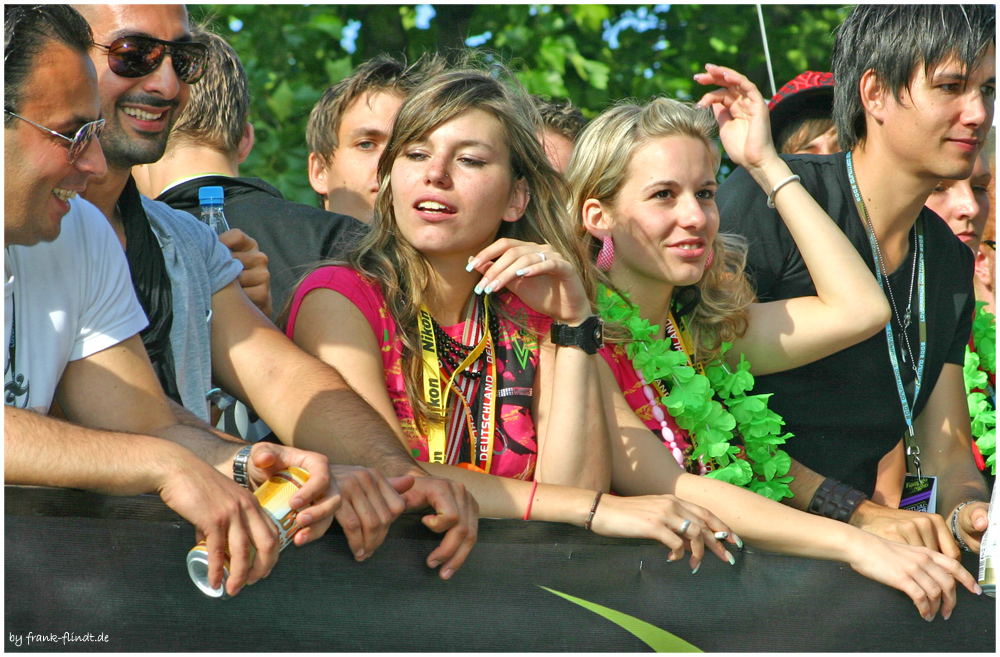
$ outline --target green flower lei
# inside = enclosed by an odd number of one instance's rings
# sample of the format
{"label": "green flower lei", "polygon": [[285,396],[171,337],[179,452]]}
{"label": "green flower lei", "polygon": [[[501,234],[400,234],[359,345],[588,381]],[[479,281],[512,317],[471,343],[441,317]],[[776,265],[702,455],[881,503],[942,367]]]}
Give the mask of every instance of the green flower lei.
{"label": "green flower lei", "polygon": [[966,346],[963,372],[968,401],[973,436],[978,447],[993,475],[996,475],[996,410],[982,392],[973,392],[977,389],[986,389],[988,385],[988,375],[996,373],[996,340],[995,317],[983,309],[985,302],[977,301],[972,333],[975,352]]}
{"label": "green flower lei", "polygon": [[[742,355],[735,372],[731,372],[721,358],[733,345],[724,342],[720,359],[705,367],[705,375],[698,374],[683,352],[673,350],[669,340],[655,339],[660,327],[640,318],[636,305],[601,284],[598,294],[598,308],[604,320],[619,323],[628,329],[633,340],[624,347],[634,367],[641,372],[647,381],[662,380],[670,393],[660,401],[680,427],[688,431],[694,449],[691,455],[693,462],[702,457],[716,467],[705,476],[743,487],[776,501],[793,496],[789,487],[792,477],[787,475],[791,462],[789,455],[778,448],[791,434],[778,435],[784,423],[781,417],[766,407],[770,394],[747,396],[754,383],[749,364]],[[737,435],[742,436],[746,459],[738,458],[740,448],[732,442]],[[725,408],[715,397],[725,401]]]}

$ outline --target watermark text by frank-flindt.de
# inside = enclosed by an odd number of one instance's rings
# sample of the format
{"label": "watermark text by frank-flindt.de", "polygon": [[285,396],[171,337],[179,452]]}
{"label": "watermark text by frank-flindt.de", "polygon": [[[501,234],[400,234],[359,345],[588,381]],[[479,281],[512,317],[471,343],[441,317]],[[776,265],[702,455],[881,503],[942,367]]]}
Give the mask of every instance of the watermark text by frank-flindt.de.
{"label": "watermark text by frank-flindt.de", "polygon": [[55,633],[37,633],[29,632],[25,634],[18,634],[10,632],[8,645],[17,648],[30,646],[59,645],[68,645],[74,643],[109,643],[109,636],[105,633],[75,633],[71,632]]}

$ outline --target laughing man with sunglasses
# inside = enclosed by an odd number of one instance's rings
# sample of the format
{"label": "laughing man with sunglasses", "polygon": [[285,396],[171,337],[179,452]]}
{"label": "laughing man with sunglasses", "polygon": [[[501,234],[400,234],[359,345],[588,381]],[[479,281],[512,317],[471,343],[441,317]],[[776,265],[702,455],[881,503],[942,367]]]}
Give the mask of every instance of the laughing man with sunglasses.
{"label": "laughing man with sunglasses", "polygon": [[174,410],[195,425],[209,419],[207,397],[214,381],[253,409],[284,443],[325,453],[335,462],[351,464],[362,468],[332,468],[344,502],[335,517],[345,529],[354,558],[365,560],[384,539],[390,522],[405,509],[428,511],[423,524],[446,536],[426,562],[447,580],[464,561],[476,539],[478,506],[460,484],[427,476],[383,419],[343,381],[338,372],[299,350],[248,300],[237,279],[241,269],[211,230],[186,213],[139,195],[130,168],[161,159],[170,129],[188,99],[190,85],[200,78],[204,62],[190,35],[187,11],[181,5],[80,5],[80,9],[92,27],[97,45],[90,53],[97,70],[105,127],[101,142],[108,160],[108,174],[86,194],[106,215],[125,244],[133,280],[151,323],[143,338],[166,392],[183,405]]}
{"label": "laughing man with sunglasses", "polygon": [[[243,584],[267,576],[278,557],[277,531],[249,492],[234,482],[222,453],[235,454],[241,446],[180,423],[173,414],[147,358],[138,333],[149,323],[135,296],[119,240],[99,210],[77,195],[109,171],[97,137],[102,130],[97,75],[89,54],[93,38],[84,17],[65,5],[24,6],[6,5],[5,10],[4,231],[5,242],[4,483],[73,488],[112,494],[159,493],[165,503],[193,524],[209,543],[211,580],[221,581],[225,544],[233,545],[228,592],[234,596]],[[248,476],[259,484],[276,470],[294,464],[321,475],[300,492],[304,502],[323,495],[324,500],[304,510],[313,518],[308,539],[319,537],[330,524],[337,504],[337,489],[330,486],[326,457],[271,444],[267,463],[248,463]],[[240,548],[255,545],[255,557]],[[57,408],[64,422],[48,415]]]}

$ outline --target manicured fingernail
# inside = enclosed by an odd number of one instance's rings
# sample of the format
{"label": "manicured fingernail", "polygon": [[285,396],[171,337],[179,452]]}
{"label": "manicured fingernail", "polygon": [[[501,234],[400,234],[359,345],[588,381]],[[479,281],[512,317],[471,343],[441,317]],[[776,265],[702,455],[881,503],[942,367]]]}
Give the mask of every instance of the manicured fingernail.
{"label": "manicured fingernail", "polygon": [[734,539],[735,537],[736,544],[739,549],[743,549],[744,545],[744,543],[737,535],[733,534]]}
{"label": "manicured fingernail", "polygon": [[974,588],[976,595],[982,595],[983,591],[979,584],[975,584],[975,590]]}
{"label": "manicured fingernail", "polygon": [[444,569],[440,574],[441,578],[446,580],[451,578],[455,571],[449,568],[448,569]]}
{"label": "manicured fingernail", "polygon": [[731,565],[735,565],[735,559],[728,550],[725,553],[725,554],[730,564]]}
{"label": "manicured fingernail", "polygon": [[488,284],[484,289],[485,294],[491,294],[493,291],[492,285]]}
{"label": "manicured fingernail", "polygon": [[701,563],[699,563],[692,571],[692,575],[696,574],[700,568]]}
{"label": "manicured fingernail", "polygon": [[432,560],[432,561],[428,563],[431,568],[435,568],[439,566],[441,562],[437,560]]}
{"label": "manicured fingernail", "polygon": [[478,259],[470,257],[468,263],[466,267],[466,271],[471,272],[479,263]]}
{"label": "manicured fingernail", "polygon": [[729,537],[729,533],[724,531],[718,531],[720,532],[715,532],[715,538],[718,540],[724,540]]}
{"label": "manicured fingernail", "polygon": [[482,293],[482,289],[481,284],[477,284],[475,288],[474,287],[474,292],[476,295],[480,295]]}
{"label": "manicured fingernail", "polygon": [[933,619],[933,615],[929,614],[926,616],[924,616],[924,620],[928,622],[931,622]]}
{"label": "manicured fingernail", "polygon": [[516,271],[515,274],[519,277],[523,276],[525,270],[524,269],[520,269]]}
{"label": "manicured fingernail", "polygon": [[942,617],[945,621],[949,620],[950,616],[951,616],[951,612],[946,613],[942,612]]}

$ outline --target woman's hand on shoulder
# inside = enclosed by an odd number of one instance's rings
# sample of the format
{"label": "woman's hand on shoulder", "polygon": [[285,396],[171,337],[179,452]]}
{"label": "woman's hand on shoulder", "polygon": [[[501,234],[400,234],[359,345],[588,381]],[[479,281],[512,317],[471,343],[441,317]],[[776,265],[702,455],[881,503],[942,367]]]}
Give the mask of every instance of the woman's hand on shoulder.
{"label": "woman's hand on shoulder", "polygon": [[696,74],[693,78],[702,85],[716,84],[723,88],[705,94],[697,104],[702,107],[711,107],[719,124],[719,135],[729,157],[735,162],[751,170],[761,168],[778,157],[771,135],[768,107],[758,88],[745,76],[732,69],[711,64],[705,64],[705,72]]}
{"label": "woman's hand on shoulder", "polygon": [[531,309],[548,316],[557,322],[573,325],[578,325],[588,318],[593,312],[580,276],[572,264],[560,253],[547,244],[539,244],[504,238],[493,243],[474,256],[469,264],[469,271],[475,270],[483,276],[476,289],[477,293],[494,293],[506,287]]}
{"label": "woman's hand on shoulder", "polygon": [[610,495],[602,496],[593,518],[592,531],[605,536],[654,539],[671,548],[668,558],[669,562],[679,560],[687,550],[691,552],[689,563],[693,572],[697,572],[707,547],[721,560],[734,564],[735,559],[716,536],[716,532],[725,532],[729,543],[735,543],[737,538],[727,525],[705,508],[682,500],[670,494],[653,496],[622,497]]}
{"label": "woman's hand on shoulder", "polygon": [[911,598],[923,618],[929,622],[940,611],[943,618],[948,620],[957,602],[956,591],[956,582],[960,583],[971,592],[979,594],[981,590],[975,579],[958,561],[925,547],[893,542],[867,533],[862,533],[854,548],[850,562],[853,569],[866,577],[901,590]]}

